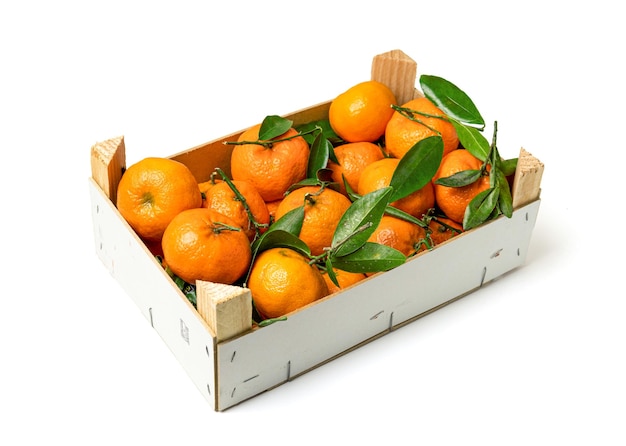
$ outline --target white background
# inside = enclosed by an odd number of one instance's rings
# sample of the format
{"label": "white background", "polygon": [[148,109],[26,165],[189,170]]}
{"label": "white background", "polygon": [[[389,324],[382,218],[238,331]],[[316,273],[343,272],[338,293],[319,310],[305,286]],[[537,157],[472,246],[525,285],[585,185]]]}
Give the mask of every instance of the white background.
{"label": "white background", "polygon": [[[623,22],[612,1],[523,3],[404,1],[316,2],[6,1],[0,7],[0,243],[2,271],[0,310],[0,445],[66,444],[267,444],[358,443],[450,445],[625,444],[626,398],[623,205],[625,72],[623,65]],[[497,120],[499,149],[505,157],[515,157],[521,145],[545,162],[541,207],[525,266],[458,302],[274,390],[221,413],[214,413],[160,338],[96,257],[92,234],[88,187],[90,146],[99,141],[124,134],[128,165],[148,155],[166,156],[253,124],[269,114],[284,114],[328,99],[370,76],[371,57],[399,47],[418,62],[418,74],[436,74],[455,82],[471,96],[488,123]]]}

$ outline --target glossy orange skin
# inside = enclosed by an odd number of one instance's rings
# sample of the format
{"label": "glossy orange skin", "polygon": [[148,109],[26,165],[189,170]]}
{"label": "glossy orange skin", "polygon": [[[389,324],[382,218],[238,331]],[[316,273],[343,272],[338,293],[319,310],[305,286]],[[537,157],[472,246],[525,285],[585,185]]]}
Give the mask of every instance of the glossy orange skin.
{"label": "glossy orange skin", "polygon": [[242,277],[248,270],[252,257],[250,241],[244,231],[231,219],[213,210],[205,208],[198,208],[184,211],[178,214],[171,222],[163,234],[162,245],[165,262],[175,274],[190,284],[195,284],[196,280],[200,280],[228,284],[232,284]]}
{"label": "glossy orange skin", "polygon": [[370,80],[355,85],[337,96],[331,103],[329,110],[329,121],[332,128],[338,136],[347,142],[375,142],[384,135],[387,123],[393,114],[392,104],[396,104],[396,98],[392,91],[385,85],[379,82]]}
{"label": "glossy orange skin", "polygon": [[[446,216],[457,223],[462,224],[467,206],[476,195],[490,187],[490,181],[488,176],[483,176],[475,182],[466,186],[460,187],[451,187],[434,184],[435,199],[438,206]],[[464,149],[460,149],[451,152],[444,156],[437,172],[433,178],[433,184],[437,179],[447,177],[464,170],[476,170],[481,168],[483,162]]]}
{"label": "glossy orange skin", "polygon": [[[374,162],[367,166],[363,171],[360,178],[358,188],[358,192],[361,196],[376,190],[389,186],[394,172],[398,165],[400,160],[396,158],[384,158],[384,159]],[[435,205],[435,198],[433,185],[429,182],[422,188],[412,193],[405,197],[391,203],[391,205],[417,218],[421,218],[425,214]]]}
{"label": "glossy orange skin", "polygon": [[317,266],[310,264],[307,258],[292,249],[282,248],[271,248],[262,252],[257,256],[251,269],[247,285],[251,292],[255,307],[260,315],[265,318],[274,318],[286,315],[318,300],[328,295],[328,288]]}
{"label": "glossy orange skin", "polygon": [[[410,119],[404,116],[398,111],[394,111],[393,115],[390,119],[385,130],[385,147],[388,153],[393,157],[400,158],[410,150],[416,143],[430,136],[439,135],[442,137],[444,145],[444,155],[458,148],[459,144],[458,136],[455,129],[451,123],[443,119],[415,114],[415,117],[421,121],[421,123]],[[423,97],[414,99],[402,105],[402,107],[418,111],[434,116],[445,116],[445,114],[428,99]]]}
{"label": "glossy orange skin", "polygon": [[[244,230],[250,241],[253,241],[257,234],[255,227],[248,214],[243,202],[238,198],[236,194],[227,182],[223,181],[215,185],[207,190],[203,206],[216,211],[231,218],[239,226]],[[235,180],[231,182],[245,200],[254,220],[259,225],[266,225],[263,227],[259,227],[259,235],[266,231],[270,221],[270,214],[267,205],[255,187],[250,183],[246,181],[237,181]]]}
{"label": "glossy orange skin", "polygon": [[287,213],[297,207],[304,205],[304,219],[299,238],[307,244],[311,251],[312,256],[324,253],[324,248],[330,247],[334,233],[342,216],[351,205],[351,201],[341,193],[325,187],[320,194],[320,186],[307,186],[292,191],[283,199],[276,210],[276,221]]}
{"label": "glossy orange skin", "polygon": [[[294,184],[306,178],[308,160],[310,151],[308,144],[301,136],[297,136],[292,139],[276,142],[268,146],[253,143],[240,145],[235,145],[231,157],[231,171],[232,179],[246,181],[250,183],[255,187],[266,202],[282,199],[286,191]],[[239,138],[240,142],[254,142],[258,140],[261,124],[257,124],[244,132]],[[292,128],[275,140],[287,138],[299,134],[296,130]]]}
{"label": "glossy orange skin", "polygon": [[119,212],[141,238],[151,243],[159,243],[166,227],[175,216],[183,210],[200,207],[202,203],[202,198],[196,179],[188,168],[180,162],[166,158],[148,157],[130,166],[124,173],[118,185],[116,205]]}

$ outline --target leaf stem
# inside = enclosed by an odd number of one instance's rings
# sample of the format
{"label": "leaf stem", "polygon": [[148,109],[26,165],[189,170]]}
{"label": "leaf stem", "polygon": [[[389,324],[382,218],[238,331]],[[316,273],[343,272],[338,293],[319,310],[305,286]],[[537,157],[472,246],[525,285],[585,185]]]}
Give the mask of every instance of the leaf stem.
{"label": "leaf stem", "polygon": [[304,204],[314,204],[315,202],[315,197],[321,195],[326,187],[327,183],[322,181],[318,183],[320,184],[320,189],[313,193],[306,193],[304,196]]}
{"label": "leaf stem", "polygon": [[324,248],[324,252],[316,256],[311,256],[310,259],[309,264],[324,263],[326,258],[332,257],[333,253],[339,249],[343,245],[349,241],[353,236],[370,228],[374,224],[371,222],[367,222],[340,240],[332,247],[328,247]]}
{"label": "leaf stem", "polygon": [[228,185],[235,195],[237,200],[241,202],[248,216],[249,224],[253,226],[255,231],[255,239],[260,236],[262,227],[263,228],[270,226],[267,224],[263,224],[258,222],[252,212],[245,198],[233,183],[223,171],[222,169],[218,167],[215,170],[222,178]]}
{"label": "leaf stem", "polygon": [[221,232],[225,230],[237,231],[241,231],[242,229],[241,228],[236,226],[232,226],[222,222],[216,221],[211,227],[212,231],[219,234]]}
{"label": "leaf stem", "polygon": [[420,119],[414,116],[417,114],[424,117],[440,119],[446,121],[450,121],[447,117],[443,115],[436,115],[412,109],[405,107],[394,105],[392,103],[392,108],[405,117],[410,120],[418,123],[426,127],[437,134],[441,135],[440,131],[430,126]]}
{"label": "leaf stem", "polygon": [[315,126],[315,127],[309,130],[305,131],[300,131],[293,135],[282,138],[268,140],[244,141],[224,141],[223,144],[228,145],[260,145],[266,148],[272,148],[273,144],[280,142],[287,141],[306,135],[311,134],[317,131],[322,132],[323,129],[319,126]]}
{"label": "leaf stem", "polygon": [[278,322],[287,320],[287,316],[280,316],[282,317],[264,319],[257,323],[258,327],[264,327],[272,324]]}

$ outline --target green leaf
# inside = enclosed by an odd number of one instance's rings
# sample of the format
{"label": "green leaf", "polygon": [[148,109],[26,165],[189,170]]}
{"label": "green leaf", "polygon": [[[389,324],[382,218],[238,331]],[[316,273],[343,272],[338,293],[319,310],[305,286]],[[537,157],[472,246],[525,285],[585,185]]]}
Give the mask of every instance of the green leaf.
{"label": "green leaf", "polygon": [[173,271],[168,267],[166,267],[166,271],[180,290],[194,307],[197,307],[197,302],[196,289],[195,285],[193,285],[185,281],[181,278],[173,273]]}
{"label": "green leaf", "polygon": [[390,182],[390,186],[395,190],[390,200],[392,202],[405,197],[410,194],[424,187],[427,183],[431,181],[440,165],[443,155],[443,139],[439,136],[431,136],[420,141],[413,146],[400,160]]}
{"label": "green leaf", "polygon": [[406,262],[406,256],[396,249],[377,243],[367,242],[357,250],[348,255],[339,257],[333,257],[333,266],[335,268],[350,272],[358,272],[363,273],[387,271],[401,265]]}
{"label": "green leaf", "polygon": [[270,115],[265,117],[263,121],[259,130],[259,140],[266,141],[270,140],[282,135],[286,132],[292,127],[293,121],[276,115]]}
{"label": "green leaf", "polygon": [[350,186],[348,182],[345,180],[345,176],[341,175],[344,180],[344,185],[346,189],[346,193],[347,193],[349,199],[354,202],[355,201],[360,197]]}
{"label": "green leaf", "polygon": [[423,228],[427,228],[428,224],[424,221],[415,217],[412,215],[406,212],[392,206],[388,205],[385,211],[385,214],[407,221],[415,224]]}
{"label": "green leaf", "polygon": [[304,205],[295,208],[286,213],[272,224],[266,233],[271,232],[277,230],[281,230],[286,231],[294,235],[299,236],[303,224],[304,218]]}
{"label": "green leaf", "polygon": [[292,191],[302,187],[309,186],[319,186],[319,181],[318,179],[314,177],[315,178],[305,178],[305,179],[293,184],[288,188],[287,192],[292,192]]}
{"label": "green leaf", "polygon": [[331,142],[341,142],[341,138],[337,136],[332,128],[328,119],[324,119],[306,123],[296,127],[296,130],[301,133],[303,133],[303,137],[307,142],[310,146],[312,144],[316,136],[316,132],[312,132],[317,128],[320,128],[322,133],[325,137],[325,138]]}
{"label": "green leaf", "polygon": [[255,257],[259,253],[268,249],[278,247],[283,247],[290,248],[310,258],[311,252],[307,245],[297,236],[289,232],[275,228],[274,230],[265,232],[259,239],[259,243],[254,245],[253,253]]}
{"label": "green leaf", "polygon": [[467,124],[484,127],[485,123],[481,115],[473,102],[466,93],[450,82],[440,77],[429,75],[421,75],[419,80],[421,88],[425,96],[441,109],[447,116],[451,118]]}
{"label": "green leaf", "polygon": [[466,126],[455,120],[451,120],[451,122],[455,128],[461,145],[477,158],[484,162],[488,157],[491,148],[489,142],[481,132],[475,128]]}
{"label": "green leaf", "polygon": [[497,169],[497,185],[499,192],[498,205],[501,213],[511,219],[513,211],[512,202],[512,197],[510,189],[509,184],[503,172],[499,169]]}
{"label": "green leaf", "polygon": [[197,308],[197,297],[196,293],[195,288],[190,288],[188,289],[183,291],[186,297],[193,306]]}
{"label": "green leaf", "polygon": [[333,283],[338,287],[340,287],[332,262],[332,258],[328,257],[326,260],[326,272],[332,282]]}
{"label": "green leaf", "polygon": [[[300,206],[288,212],[272,224],[266,232],[253,243],[252,248],[253,252],[256,252],[260,250],[259,246],[266,248],[265,243],[269,243],[276,237],[287,237],[283,235],[276,236],[271,233],[278,232],[285,232],[297,237],[299,236],[304,220],[304,206]],[[269,238],[268,242],[264,241]]]}
{"label": "green leaf", "polygon": [[341,218],[332,239],[331,248],[333,251],[333,256],[343,256],[352,253],[361,247],[375,230],[383,216],[393,191],[392,187],[386,187],[371,192],[354,201]]}
{"label": "green leaf", "polygon": [[499,192],[499,188],[490,188],[481,192],[474,197],[466,209],[464,217],[463,226],[465,230],[468,230],[478,226],[488,220],[492,214],[498,203]]}
{"label": "green leaf", "polygon": [[322,133],[319,133],[315,138],[311,147],[307,169],[307,178],[316,178],[318,170],[325,168],[328,162],[332,148],[332,145]]}
{"label": "green leaf", "polygon": [[254,261],[259,253],[268,249],[278,247],[283,247],[290,248],[298,252],[307,257],[311,257],[310,249],[298,236],[301,229],[304,217],[304,207],[301,206],[290,211],[270,226],[268,230],[253,242],[252,247],[252,261],[243,283],[247,283]]}
{"label": "green leaf", "polygon": [[479,179],[482,175],[482,171],[479,169],[467,169],[469,170],[460,171],[450,176],[437,179],[434,184],[450,187],[461,187],[466,186],[473,183]]}
{"label": "green leaf", "polygon": [[260,327],[264,327],[268,326],[277,322],[286,321],[288,317],[284,316],[280,316],[282,317],[264,319],[258,323],[259,328]]}
{"label": "green leaf", "polygon": [[517,166],[518,158],[513,158],[511,159],[505,160],[501,160],[499,164],[501,170],[505,176],[510,176],[514,174],[516,170]]}

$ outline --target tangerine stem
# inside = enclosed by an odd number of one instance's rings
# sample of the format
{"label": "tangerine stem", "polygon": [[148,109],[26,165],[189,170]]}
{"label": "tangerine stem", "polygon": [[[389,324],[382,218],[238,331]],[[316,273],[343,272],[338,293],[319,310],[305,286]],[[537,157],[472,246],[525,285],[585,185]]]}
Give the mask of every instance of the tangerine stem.
{"label": "tangerine stem", "polygon": [[491,143],[489,152],[486,157],[481,166],[481,175],[486,177],[487,173],[487,169],[488,165],[492,165],[492,170],[496,168],[496,159],[499,157],[496,145],[497,136],[497,121],[494,121],[494,129],[492,139],[492,143]]}
{"label": "tangerine stem", "polygon": [[223,171],[219,167],[214,170],[216,171],[228,185],[235,195],[237,200],[241,202],[247,214],[249,222],[253,225],[255,232],[255,238],[261,235],[260,234],[261,228],[267,227],[269,225],[257,222],[245,198],[233,183]]}
{"label": "tangerine stem", "polygon": [[446,229],[456,233],[456,234],[460,234],[461,232],[460,230],[440,220],[438,217],[434,216],[433,215],[432,219],[435,223],[439,225],[444,227]]}
{"label": "tangerine stem", "polygon": [[340,240],[331,247],[325,247],[322,254],[317,255],[310,258],[309,264],[313,264],[318,263],[331,256],[337,250],[343,245],[349,241],[352,237],[359,233],[364,231],[372,226],[374,224],[370,221],[365,223],[356,229],[350,234]]}
{"label": "tangerine stem", "polygon": [[415,113],[416,114],[426,117],[441,119],[449,122],[449,120],[446,116],[440,115],[435,115],[412,109],[395,105],[392,104],[392,108],[397,111],[403,116],[410,120],[418,123],[426,127],[430,130],[441,136],[441,132],[425,123],[421,120],[415,117]]}
{"label": "tangerine stem", "polygon": [[237,226],[232,226],[222,222],[216,221],[217,222],[213,222],[213,224],[211,228],[213,232],[218,233],[218,234],[223,231],[225,230],[240,231],[243,229]]}
{"label": "tangerine stem", "polygon": [[312,204],[316,203],[315,202],[314,198],[322,194],[326,186],[326,182],[321,182],[320,187],[320,189],[314,193],[306,193],[304,196],[305,205],[307,201],[308,202]]}
{"label": "tangerine stem", "polygon": [[410,255],[412,256],[416,255],[419,251],[419,250],[423,245],[427,250],[431,250],[433,247],[432,239],[430,235],[430,233],[428,233],[425,237],[420,239],[414,246],[414,252]]}
{"label": "tangerine stem", "polygon": [[224,141],[224,145],[246,145],[251,144],[260,145],[267,148],[271,148],[274,143],[286,141],[312,133],[316,131],[320,131],[324,130],[319,126],[316,126],[312,129],[304,132],[300,131],[296,134],[284,138],[274,139],[266,141],[262,140],[250,141]]}

